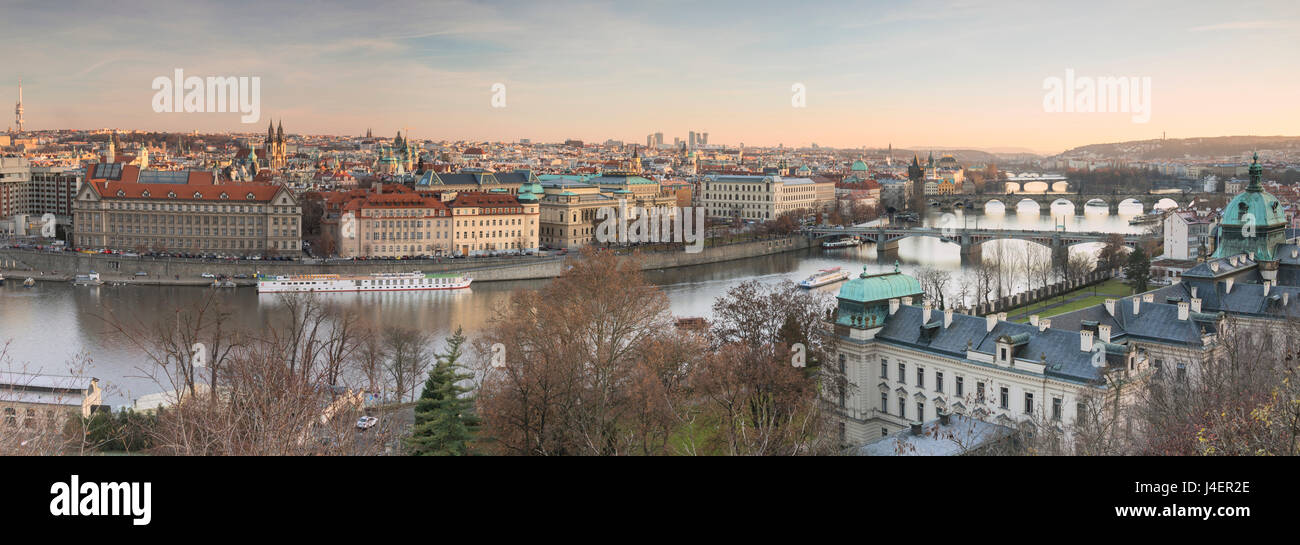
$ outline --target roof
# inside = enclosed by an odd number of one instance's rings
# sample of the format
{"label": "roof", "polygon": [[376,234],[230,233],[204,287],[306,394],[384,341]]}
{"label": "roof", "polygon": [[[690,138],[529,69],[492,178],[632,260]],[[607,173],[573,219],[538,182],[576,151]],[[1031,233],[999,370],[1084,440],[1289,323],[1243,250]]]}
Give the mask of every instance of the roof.
{"label": "roof", "polygon": [[850,280],[842,286],[838,296],[840,299],[859,302],[867,302],[882,301],[894,298],[917,296],[923,294],[919,281],[908,275],[900,273],[897,269],[891,272],[869,275],[864,266],[864,272],[857,277]]}
{"label": "roof", "polygon": [[920,435],[913,435],[910,429],[905,429],[863,446],[852,449],[851,454],[863,456],[949,456],[965,454],[1009,436],[1015,432],[1011,428],[961,415],[951,415],[948,424],[943,424],[938,420],[927,422],[921,425],[924,432]]}
{"label": "roof", "polygon": [[270,202],[284,187],[277,184],[260,182],[232,182],[216,183],[212,172],[195,170],[183,171],[141,171],[137,166],[112,164],[97,164],[88,169],[87,185],[95,191],[101,198],[112,199],[116,198],[197,201],[216,201],[227,200],[261,202]]}

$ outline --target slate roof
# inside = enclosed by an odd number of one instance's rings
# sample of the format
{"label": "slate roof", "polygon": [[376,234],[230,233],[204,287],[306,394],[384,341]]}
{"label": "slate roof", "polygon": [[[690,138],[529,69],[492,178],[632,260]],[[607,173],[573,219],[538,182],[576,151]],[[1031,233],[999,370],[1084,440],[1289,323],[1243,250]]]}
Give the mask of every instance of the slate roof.
{"label": "slate roof", "polygon": [[[995,355],[997,339],[1003,335],[1014,336],[1020,341],[1019,335],[1028,335],[1028,340],[1016,347],[1016,357],[1037,362],[1045,355],[1047,364],[1044,372],[1048,377],[1075,382],[1091,382],[1101,377],[1100,369],[1093,366],[1091,353],[1080,350],[1079,332],[1050,328],[1041,332],[1035,326],[1001,321],[989,333],[986,318],[955,313],[949,328],[935,328],[930,335],[922,335],[922,308],[905,304],[894,314],[887,318],[884,326],[874,337],[878,341],[964,359],[969,341],[972,350],[989,355]],[[942,311],[932,311],[931,322],[944,319]]]}
{"label": "slate roof", "polygon": [[1132,297],[1115,300],[1115,316],[1110,316],[1103,303],[1052,317],[1052,328],[1076,331],[1083,329],[1083,322],[1094,321],[1099,325],[1109,325],[1111,329],[1111,342],[1133,340],[1173,344],[1184,344],[1198,347],[1202,345],[1201,335],[1206,328],[1214,325],[1202,323],[1190,316],[1187,320],[1178,320],[1178,304],[1165,302],[1167,297],[1181,297],[1190,303],[1190,294],[1178,288],[1178,284],[1155,291],[1152,302],[1140,302],[1138,314],[1133,314]]}

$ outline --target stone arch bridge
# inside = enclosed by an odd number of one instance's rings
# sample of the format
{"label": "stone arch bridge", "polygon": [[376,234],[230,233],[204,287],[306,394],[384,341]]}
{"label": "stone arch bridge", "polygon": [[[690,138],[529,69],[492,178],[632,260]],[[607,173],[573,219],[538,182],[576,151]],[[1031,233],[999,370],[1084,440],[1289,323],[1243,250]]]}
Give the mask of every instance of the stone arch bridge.
{"label": "stone arch bridge", "polygon": [[1053,203],[1065,200],[1073,205],[1076,213],[1080,213],[1088,203],[1105,204],[1111,214],[1117,214],[1119,204],[1128,201],[1135,201],[1141,204],[1144,212],[1150,212],[1156,204],[1165,199],[1169,199],[1181,207],[1186,206],[1195,201],[1221,195],[1200,192],[1196,193],[1161,193],[1160,194],[1140,193],[1081,194],[1077,193],[1016,193],[972,195],[968,194],[938,195],[927,196],[926,201],[929,206],[949,210],[960,208],[983,211],[987,204],[994,201],[1002,202],[1008,213],[1015,213],[1019,202],[1030,200],[1038,204],[1040,214],[1049,214]]}
{"label": "stone arch bridge", "polygon": [[[914,237],[928,237],[959,245],[963,264],[979,258],[981,245],[992,240],[1023,240],[1045,246],[1053,250],[1054,255],[1077,244],[1103,242],[1115,233],[1101,232],[1072,232],[1056,230],[974,229],[968,228],[898,227],[865,227],[831,228],[818,227],[805,230],[807,236],[823,239],[854,237],[862,241],[876,244],[880,255],[897,251],[899,240]],[[1122,234],[1125,245],[1134,247],[1144,239],[1144,234]]]}

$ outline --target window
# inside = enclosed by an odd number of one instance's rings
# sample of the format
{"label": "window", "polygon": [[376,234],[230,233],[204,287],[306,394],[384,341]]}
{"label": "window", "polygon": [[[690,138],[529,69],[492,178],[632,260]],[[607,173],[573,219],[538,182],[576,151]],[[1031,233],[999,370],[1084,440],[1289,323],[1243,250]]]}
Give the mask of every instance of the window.
{"label": "window", "polygon": [[881,429],[881,436],[883,437],[887,437],[888,435],[888,433],[887,428],[883,427]]}
{"label": "window", "polygon": [[916,406],[917,408],[917,422],[923,422],[925,418],[925,402],[918,402]]}
{"label": "window", "polygon": [[1086,408],[1084,403],[1078,403],[1076,406],[1076,416],[1075,420],[1077,424],[1078,423],[1086,421],[1087,413]]}
{"label": "window", "polygon": [[964,396],[964,378],[958,375],[955,379],[955,395],[959,397]]}
{"label": "window", "polygon": [[902,418],[906,418],[905,411],[906,403],[906,399],[901,395],[898,400],[899,415],[898,416]]}
{"label": "window", "polygon": [[905,383],[906,369],[906,364],[901,362],[898,365],[898,377],[897,381],[901,383]]}
{"label": "window", "polygon": [[880,368],[880,378],[887,380],[888,376],[888,364],[886,359],[882,358]]}
{"label": "window", "polygon": [[935,391],[942,393],[944,389],[943,379],[944,380],[943,372],[937,370],[935,373],[936,380],[935,381]]}
{"label": "window", "polygon": [[916,370],[916,386],[924,388],[924,368],[918,366]]}
{"label": "window", "polygon": [[1062,399],[1058,397],[1054,397],[1052,401],[1052,410],[1051,417],[1053,421],[1061,421],[1062,403]]}
{"label": "window", "polygon": [[1005,409],[1009,409],[1009,389],[1006,387],[1000,387],[1000,408]]}
{"label": "window", "polygon": [[977,402],[983,403],[985,400],[985,385],[982,381],[977,383],[977,389],[976,398]]}
{"label": "window", "polygon": [[16,426],[16,413],[15,409],[11,407],[4,408],[4,421],[7,426],[14,427]]}
{"label": "window", "polygon": [[1002,347],[1001,349],[1000,347],[1000,356],[999,360],[1004,362],[1007,361],[1007,349],[1006,347]]}
{"label": "window", "polygon": [[838,425],[839,439],[841,443],[846,443],[846,427],[845,423],[841,422]]}
{"label": "window", "polygon": [[1182,362],[1177,362],[1177,380],[1181,382],[1186,382],[1186,364]]}
{"label": "window", "polygon": [[1033,394],[1026,391],[1024,399],[1024,414],[1033,414]]}
{"label": "window", "polygon": [[887,393],[881,393],[881,404],[880,408],[883,413],[888,414],[888,399],[889,397]]}

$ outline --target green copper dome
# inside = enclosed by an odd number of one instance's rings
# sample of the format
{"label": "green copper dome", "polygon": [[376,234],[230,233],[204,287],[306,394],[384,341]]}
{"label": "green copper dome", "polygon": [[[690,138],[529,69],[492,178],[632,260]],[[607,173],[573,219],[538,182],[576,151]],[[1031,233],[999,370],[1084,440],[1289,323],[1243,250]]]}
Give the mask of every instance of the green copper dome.
{"label": "green copper dome", "polygon": [[867,165],[863,161],[859,159],[860,160],[855,160],[851,167],[852,171],[868,171]]}
{"label": "green copper dome", "polygon": [[1250,169],[1250,182],[1245,191],[1234,197],[1224,209],[1220,223],[1221,231],[1213,258],[1230,257],[1234,255],[1254,253],[1258,261],[1272,261],[1275,248],[1279,244],[1285,242],[1286,219],[1281,202],[1262,188],[1262,169],[1256,153]]}
{"label": "green copper dome", "polygon": [[869,275],[864,266],[864,272],[856,278],[849,280],[841,289],[838,296],[840,300],[866,303],[884,301],[894,298],[923,295],[923,291],[917,279],[899,272],[896,265],[895,271],[873,275]]}

